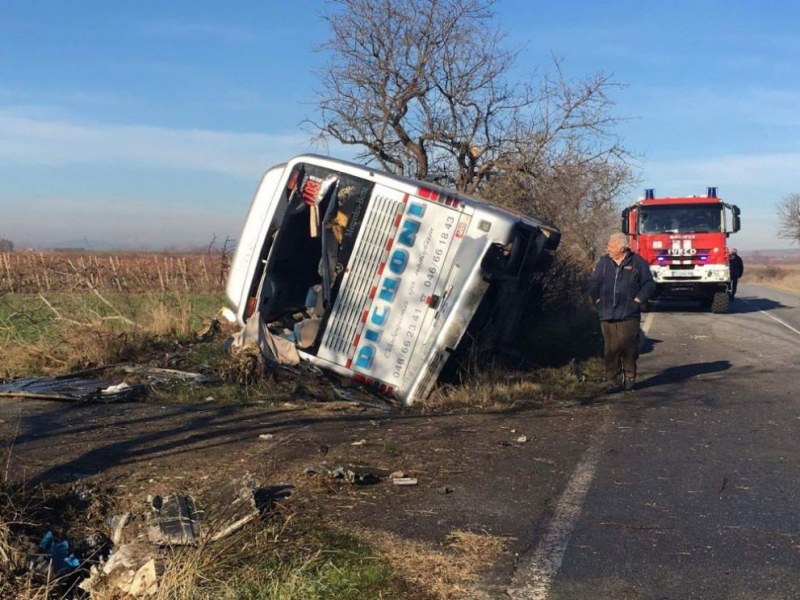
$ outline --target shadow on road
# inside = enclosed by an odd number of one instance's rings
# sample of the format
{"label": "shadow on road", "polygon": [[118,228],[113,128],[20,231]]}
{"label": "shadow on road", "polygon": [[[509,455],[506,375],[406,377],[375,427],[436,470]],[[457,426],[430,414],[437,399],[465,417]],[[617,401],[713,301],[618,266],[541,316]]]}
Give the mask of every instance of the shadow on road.
{"label": "shadow on road", "polygon": [[787,308],[786,304],[769,299],[751,296],[742,297],[738,297],[731,303],[729,313],[749,313],[773,310],[781,308]]}
{"label": "shadow on road", "polygon": [[[729,314],[740,314],[774,310],[788,307],[783,303],[769,299],[755,296],[739,296],[730,303]],[[652,301],[648,304],[649,312],[670,313],[674,314],[685,313],[711,313],[708,309],[704,308],[697,302],[685,300],[660,300],[656,301]]]}
{"label": "shadow on road", "polygon": [[662,343],[663,340],[652,338],[648,336],[643,336],[643,338],[640,342],[640,348],[639,350],[640,354],[645,354],[653,351],[656,345]]}
{"label": "shadow on road", "polygon": [[679,383],[700,375],[723,372],[729,370],[732,365],[730,361],[724,360],[705,363],[694,363],[670,367],[658,374],[648,379],[641,382],[638,388],[642,389],[654,387],[667,384]]}

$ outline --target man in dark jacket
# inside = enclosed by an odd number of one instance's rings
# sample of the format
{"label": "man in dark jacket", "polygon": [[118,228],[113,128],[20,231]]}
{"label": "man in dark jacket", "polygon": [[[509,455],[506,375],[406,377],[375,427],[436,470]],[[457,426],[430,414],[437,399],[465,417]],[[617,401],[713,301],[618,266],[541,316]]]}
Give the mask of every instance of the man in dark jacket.
{"label": "man in dark jacket", "polygon": [[634,389],[637,372],[638,344],[641,316],[641,307],[655,292],[655,284],[648,265],[644,259],[630,251],[625,234],[617,233],[610,235],[607,248],[608,254],[600,258],[591,276],[589,284],[589,295],[599,314],[604,341],[605,378],[619,388],[630,390]]}
{"label": "man in dark jacket", "polygon": [[731,280],[730,299],[734,300],[737,289],[738,280],[743,274],[744,269],[743,262],[740,256],[739,256],[736,248],[730,249],[729,263]]}

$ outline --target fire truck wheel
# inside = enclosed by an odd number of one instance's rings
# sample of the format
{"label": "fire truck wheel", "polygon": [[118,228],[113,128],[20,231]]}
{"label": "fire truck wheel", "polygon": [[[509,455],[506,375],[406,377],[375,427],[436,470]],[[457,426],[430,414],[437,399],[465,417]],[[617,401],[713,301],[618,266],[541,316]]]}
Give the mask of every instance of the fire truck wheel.
{"label": "fire truck wheel", "polygon": [[711,311],[716,314],[720,314],[727,313],[729,309],[729,305],[730,301],[728,294],[725,292],[718,292],[714,294],[714,295],[711,307]]}

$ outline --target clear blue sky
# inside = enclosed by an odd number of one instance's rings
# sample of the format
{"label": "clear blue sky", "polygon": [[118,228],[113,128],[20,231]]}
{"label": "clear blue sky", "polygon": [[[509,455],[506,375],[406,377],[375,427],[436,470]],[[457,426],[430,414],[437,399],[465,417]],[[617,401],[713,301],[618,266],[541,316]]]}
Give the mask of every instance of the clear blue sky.
{"label": "clear blue sky", "polygon": [[[23,246],[87,241],[90,246],[201,246],[216,238],[236,237],[261,173],[269,166],[304,151],[317,151],[300,121],[313,114],[314,71],[325,59],[316,49],[328,34],[319,16],[324,0],[262,1],[0,0],[0,234]],[[800,3],[793,1],[657,1],[499,0],[497,23],[507,30],[509,46],[524,46],[518,68],[546,72],[554,55],[562,59],[567,75],[578,77],[604,70],[626,86],[614,93],[620,133],[637,160],[640,183],[625,201],[634,201],[644,187],[654,187],[658,195],[704,194],[707,186],[717,186],[722,197],[742,208],[743,231],[732,238],[741,250],[789,247],[789,241],[777,239],[776,202],[800,187]]]}

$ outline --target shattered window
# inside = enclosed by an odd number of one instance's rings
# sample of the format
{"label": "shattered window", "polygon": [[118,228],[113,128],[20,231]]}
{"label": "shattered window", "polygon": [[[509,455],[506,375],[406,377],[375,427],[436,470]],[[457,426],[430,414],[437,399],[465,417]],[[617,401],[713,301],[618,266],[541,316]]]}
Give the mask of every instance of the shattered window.
{"label": "shattered window", "polygon": [[268,324],[279,323],[292,331],[291,337],[305,350],[313,352],[317,342],[317,333],[322,330],[326,314],[334,304],[344,270],[350,258],[374,186],[372,182],[339,172],[307,164],[299,164],[290,177],[281,202],[285,209],[277,212],[269,234],[274,237],[261,283],[259,301],[261,316]]}

